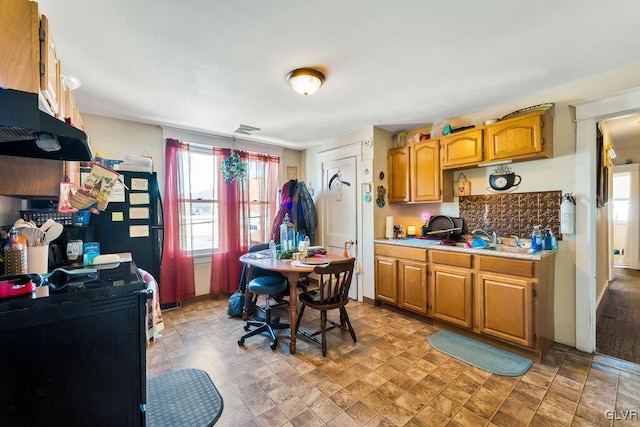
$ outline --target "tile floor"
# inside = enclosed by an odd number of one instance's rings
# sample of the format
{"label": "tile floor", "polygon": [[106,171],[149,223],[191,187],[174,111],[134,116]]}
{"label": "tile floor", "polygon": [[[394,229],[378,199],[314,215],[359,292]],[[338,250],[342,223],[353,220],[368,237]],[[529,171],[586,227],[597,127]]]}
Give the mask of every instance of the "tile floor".
{"label": "tile floor", "polygon": [[[298,352],[294,355],[289,354],[287,339],[279,339],[279,348],[272,352],[266,337],[257,336],[247,340],[245,347],[238,347],[237,340],[243,333],[243,320],[226,316],[226,300],[207,299],[188,303],[177,309],[163,312],[165,328],[161,339],[149,346],[147,354],[149,378],[170,370],[197,368],[207,371],[224,398],[224,410],[216,425],[223,426],[495,426],[640,426],[640,366],[604,356],[585,354],[563,345],[556,344],[541,364],[537,363],[522,377],[504,377],[491,374],[452,358],[431,348],[425,337],[438,330],[426,322],[362,303],[350,302],[347,308],[358,338],[357,344],[352,342],[349,334],[337,330],[329,331],[328,356],[323,359],[319,345],[298,337]],[[312,309],[306,311],[302,326],[316,330],[320,319]]]}
{"label": "tile floor", "polygon": [[640,365],[640,271],[626,268],[615,268],[615,277],[606,292],[606,302],[601,315],[597,322],[596,333],[596,346],[599,353],[635,363]]}

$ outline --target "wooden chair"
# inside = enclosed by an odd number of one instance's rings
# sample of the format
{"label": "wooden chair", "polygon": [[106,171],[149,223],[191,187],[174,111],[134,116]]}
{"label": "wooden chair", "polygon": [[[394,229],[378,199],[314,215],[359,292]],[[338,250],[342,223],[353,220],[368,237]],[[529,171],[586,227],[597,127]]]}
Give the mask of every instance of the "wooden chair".
{"label": "wooden chair", "polygon": [[[301,334],[322,345],[322,354],[326,357],[327,348],[326,341],[326,331],[337,327],[350,333],[353,341],[357,341],[355,332],[351,324],[345,307],[349,300],[348,296],[353,274],[355,259],[351,258],[345,260],[333,261],[327,266],[316,266],[313,272],[319,275],[319,289],[303,293],[298,297],[301,305],[298,313],[296,331],[297,332],[306,307],[319,310],[321,317],[321,330],[310,333],[300,330]],[[340,324],[327,319],[327,310],[340,309]],[[319,333],[322,337],[321,342],[316,337]],[[327,322],[332,325],[327,329]]]}

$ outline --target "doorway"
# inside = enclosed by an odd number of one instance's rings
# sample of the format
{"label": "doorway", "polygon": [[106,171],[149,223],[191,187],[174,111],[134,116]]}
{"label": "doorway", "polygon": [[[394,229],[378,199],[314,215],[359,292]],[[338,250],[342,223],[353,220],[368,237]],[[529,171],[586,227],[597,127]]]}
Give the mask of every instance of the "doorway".
{"label": "doorway", "polygon": [[611,177],[612,184],[607,208],[609,237],[602,245],[606,245],[609,256],[609,280],[602,296],[597,310],[596,329],[596,352],[640,365],[640,276],[640,128],[639,124],[640,116],[632,115],[600,122],[600,126],[605,133],[605,157],[613,158],[611,163],[615,163]]}
{"label": "doorway", "polygon": [[578,197],[578,205],[576,209],[575,258],[576,346],[578,350],[591,353],[596,350],[597,289],[599,280],[608,280],[608,277],[600,277],[602,274],[597,267],[597,259],[598,250],[603,244],[606,252],[609,243],[598,235],[598,215],[596,199],[598,192],[596,183],[597,169],[596,131],[598,122],[617,117],[640,113],[640,88],[634,88],[603,97],[575,103],[576,124],[575,193]]}

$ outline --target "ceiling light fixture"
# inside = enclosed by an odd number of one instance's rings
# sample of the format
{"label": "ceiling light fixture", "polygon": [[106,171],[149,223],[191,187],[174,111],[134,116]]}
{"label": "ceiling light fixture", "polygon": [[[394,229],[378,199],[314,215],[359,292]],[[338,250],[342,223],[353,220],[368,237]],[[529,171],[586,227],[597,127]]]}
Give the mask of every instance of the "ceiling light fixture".
{"label": "ceiling light fixture", "polygon": [[324,74],[316,69],[308,68],[301,68],[291,71],[287,76],[287,81],[296,92],[305,96],[310,95],[316,92],[324,82],[325,78]]}

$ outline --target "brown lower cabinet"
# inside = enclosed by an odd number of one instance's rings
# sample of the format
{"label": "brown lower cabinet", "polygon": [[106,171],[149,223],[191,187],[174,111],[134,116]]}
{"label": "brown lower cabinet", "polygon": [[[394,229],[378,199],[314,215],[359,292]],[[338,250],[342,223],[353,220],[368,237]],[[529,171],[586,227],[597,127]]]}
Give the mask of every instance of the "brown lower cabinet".
{"label": "brown lower cabinet", "polygon": [[481,333],[485,334],[528,347],[533,347],[534,341],[533,322],[529,319],[533,319],[533,295],[534,285],[530,280],[518,278],[504,277],[497,275],[480,273],[478,277],[478,292],[476,298],[476,309],[479,313],[479,323],[478,328]]}
{"label": "brown lower cabinet", "polygon": [[532,260],[480,255],[431,249],[423,249],[375,243],[375,286],[376,300],[431,317],[444,325],[449,324],[467,331],[520,347],[539,360],[553,341],[554,318],[553,314],[555,255],[544,256],[539,260]]}
{"label": "brown lower cabinet", "polygon": [[375,244],[375,284],[376,300],[398,306],[422,314],[427,314],[427,250],[425,249]]}
{"label": "brown lower cabinet", "polygon": [[431,269],[431,274],[432,278],[431,287],[430,309],[432,317],[442,320],[467,328],[471,328],[473,323],[472,312],[472,272],[455,268],[433,265]]}

